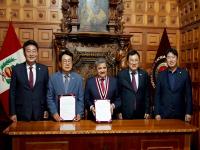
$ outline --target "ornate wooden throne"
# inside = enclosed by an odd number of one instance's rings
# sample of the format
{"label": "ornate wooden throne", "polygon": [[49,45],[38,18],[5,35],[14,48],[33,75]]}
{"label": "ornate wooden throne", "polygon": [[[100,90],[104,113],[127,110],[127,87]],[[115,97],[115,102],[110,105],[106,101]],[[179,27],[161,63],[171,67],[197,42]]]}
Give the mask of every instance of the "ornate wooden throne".
{"label": "ornate wooden throne", "polygon": [[[74,65],[73,69],[82,75],[85,79],[95,74],[94,62],[97,57],[103,57],[107,59],[108,65],[108,71],[110,75],[115,75],[123,66],[124,61],[123,60],[130,43],[130,39],[131,35],[127,35],[123,34],[123,28],[121,20],[122,20],[123,5],[122,0],[107,0],[108,6],[108,11],[106,25],[103,31],[100,31],[91,29],[89,25],[81,26],[81,23],[85,23],[84,20],[86,18],[80,18],[80,8],[85,0],[62,0],[62,6],[63,18],[61,27],[62,32],[58,33],[54,33],[55,36],[54,43],[55,52],[57,57],[58,62],[58,55],[61,50],[67,47],[74,55],[74,59],[73,63]],[[87,6],[86,12],[89,10]],[[91,22],[94,23],[95,21]]]}

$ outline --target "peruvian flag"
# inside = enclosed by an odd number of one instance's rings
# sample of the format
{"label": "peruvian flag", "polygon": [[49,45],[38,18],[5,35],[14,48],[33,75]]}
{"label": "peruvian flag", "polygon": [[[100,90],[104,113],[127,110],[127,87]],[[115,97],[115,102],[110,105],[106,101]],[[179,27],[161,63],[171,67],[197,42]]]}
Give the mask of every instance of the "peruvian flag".
{"label": "peruvian flag", "polygon": [[25,61],[25,57],[24,56],[22,47],[13,27],[12,22],[9,22],[9,26],[3,43],[0,52],[0,99],[4,109],[8,115],[9,113],[9,93],[10,83],[11,79],[12,67],[19,63],[21,63]]}

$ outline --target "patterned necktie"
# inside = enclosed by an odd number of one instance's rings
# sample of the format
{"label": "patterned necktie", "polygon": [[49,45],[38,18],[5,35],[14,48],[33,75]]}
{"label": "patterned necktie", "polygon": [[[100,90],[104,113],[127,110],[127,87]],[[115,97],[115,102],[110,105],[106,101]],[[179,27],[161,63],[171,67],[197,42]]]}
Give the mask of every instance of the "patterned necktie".
{"label": "patterned necktie", "polygon": [[33,73],[32,68],[34,67],[30,66],[29,69],[30,69],[29,74],[29,85],[32,90],[33,88]]}
{"label": "patterned necktie", "polygon": [[65,82],[64,80],[65,93],[67,93],[69,84],[69,75],[67,73],[65,76],[64,74]]}
{"label": "patterned necktie", "polygon": [[132,74],[132,86],[135,92],[137,92],[137,87],[135,77],[135,72],[130,73]]}
{"label": "patterned necktie", "polygon": [[105,91],[104,80],[106,79],[102,78],[99,80],[101,81],[101,85],[102,93],[106,92]]}

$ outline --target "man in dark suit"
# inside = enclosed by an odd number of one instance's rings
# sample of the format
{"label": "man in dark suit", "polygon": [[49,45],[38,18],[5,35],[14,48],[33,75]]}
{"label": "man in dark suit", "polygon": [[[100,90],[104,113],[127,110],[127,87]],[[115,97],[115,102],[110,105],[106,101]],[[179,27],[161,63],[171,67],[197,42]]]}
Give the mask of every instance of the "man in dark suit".
{"label": "man in dark suit", "polygon": [[[76,109],[76,116],[74,117],[74,121],[78,121],[83,117],[84,111],[84,101],[83,78],[77,73],[72,70],[73,64],[73,54],[67,49],[66,49],[59,54],[59,62],[60,70],[52,75],[49,80],[48,87],[47,95],[47,99],[48,107],[54,120],[59,122],[59,121],[63,120],[60,116],[58,112],[58,101],[59,96],[64,95],[71,95],[71,94],[75,95],[75,99],[76,101],[75,105]],[[67,80],[67,85],[66,83]]]}
{"label": "man in dark suit", "polygon": [[158,120],[162,118],[164,119],[166,118],[181,119],[186,121],[190,121],[191,120],[192,110],[192,89],[190,77],[188,71],[184,69],[182,69],[178,67],[177,66],[178,53],[176,49],[171,48],[167,51],[166,58],[168,67],[169,68],[159,74],[157,80],[155,96],[155,113],[156,117],[154,117]]}
{"label": "man in dark suit", "polygon": [[10,111],[11,119],[14,121],[31,121],[42,120],[47,114],[46,97],[48,81],[49,76],[48,75],[48,68],[42,64],[36,63],[36,61],[38,54],[38,44],[33,40],[28,40],[23,44],[24,55],[26,59],[26,62],[19,64],[14,67],[13,67],[11,80],[10,87],[10,93],[9,97],[10,105]]}
{"label": "man in dark suit", "polygon": [[118,73],[118,84],[119,90],[118,90],[120,95],[122,104],[121,108],[122,116],[123,119],[143,119],[143,118],[147,119],[150,117],[149,114],[149,78],[147,72],[139,68],[140,57],[139,53],[135,50],[130,50],[127,55],[127,61],[129,69],[122,70],[122,71]]}
{"label": "man in dark suit", "polygon": [[[107,99],[111,101],[111,112],[120,108],[121,103],[117,87],[117,80],[113,77],[109,77],[107,74],[107,63],[105,59],[103,58],[98,58],[95,62],[96,72],[97,70],[97,75],[94,77],[89,78],[86,83],[85,90],[85,101],[86,107],[88,111],[88,119],[90,119],[94,120],[95,114],[95,112],[94,101],[98,99]],[[114,119],[116,118],[116,114],[115,112],[113,118]]]}

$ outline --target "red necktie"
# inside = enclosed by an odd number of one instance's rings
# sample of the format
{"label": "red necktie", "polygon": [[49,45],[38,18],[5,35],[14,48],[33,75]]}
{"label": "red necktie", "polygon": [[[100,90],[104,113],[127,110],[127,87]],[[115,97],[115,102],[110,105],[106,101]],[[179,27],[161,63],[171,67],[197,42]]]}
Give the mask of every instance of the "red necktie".
{"label": "red necktie", "polygon": [[137,87],[135,77],[135,72],[130,73],[132,74],[132,86],[135,92],[137,91]]}
{"label": "red necktie", "polygon": [[29,74],[29,85],[32,90],[33,88],[33,73],[32,68],[34,67],[30,66],[29,69],[30,69]]}
{"label": "red necktie", "polygon": [[106,79],[103,78],[99,79],[101,80],[101,86],[102,92],[103,94],[105,90],[104,81]]}

